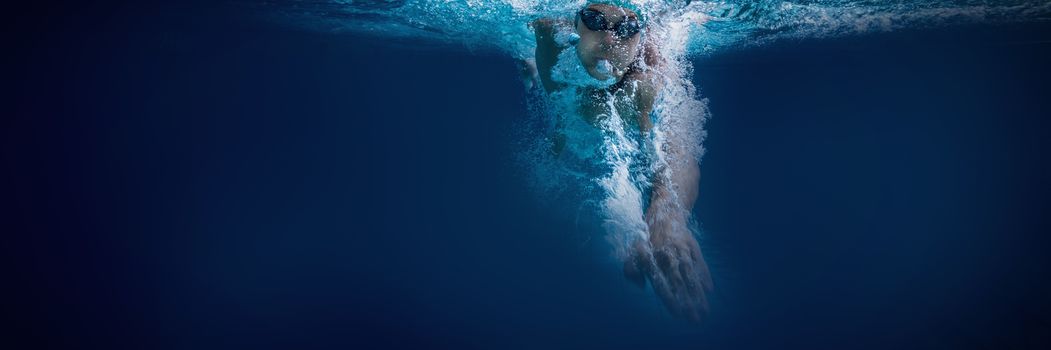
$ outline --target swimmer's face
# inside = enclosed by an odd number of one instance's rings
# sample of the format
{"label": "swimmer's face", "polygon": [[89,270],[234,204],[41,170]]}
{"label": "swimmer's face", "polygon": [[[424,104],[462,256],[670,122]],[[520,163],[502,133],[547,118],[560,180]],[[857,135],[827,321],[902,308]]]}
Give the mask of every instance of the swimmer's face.
{"label": "swimmer's face", "polygon": [[[578,56],[589,75],[598,80],[606,80],[612,77],[619,80],[640,52],[641,33],[637,32],[626,37],[618,35],[615,30],[591,30],[583,21],[579,14],[574,25],[580,37],[578,44],[576,45]],[[601,13],[605,20],[612,27],[626,20],[638,20],[638,16],[635,12],[619,7],[603,4],[591,4],[584,11],[591,10]],[[612,69],[604,69],[599,65],[602,60],[608,61]]]}

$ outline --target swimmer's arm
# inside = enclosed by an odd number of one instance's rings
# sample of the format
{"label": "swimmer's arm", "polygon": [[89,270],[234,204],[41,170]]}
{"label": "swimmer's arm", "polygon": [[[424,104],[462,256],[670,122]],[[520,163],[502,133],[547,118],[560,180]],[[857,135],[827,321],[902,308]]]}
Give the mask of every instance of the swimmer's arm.
{"label": "swimmer's arm", "polygon": [[[692,210],[697,198],[700,174],[699,165],[695,155],[690,152],[689,139],[685,133],[667,130],[664,144],[658,146],[664,150],[667,161],[667,177],[656,175],[649,209],[647,208],[647,221],[652,228],[659,217],[672,218],[685,221]],[[636,103],[639,108],[639,124],[642,131],[650,132],[653,127],[650,116],[656,99],[663,87],[663,81],[657,73],[665,63],[654,43],[646,42],[645,57],[647,65],[653,68],[640,76],[636,94]]]}
{"label": "swimmer's arm", "polygon": [[637,120],[640,130],[647,133],[651,131],[653,127],[653,122],[650,116],[652,112],[658,90],[657,85],[648,77],[640,81],[635,90],[635,104],[638,110]]}
{"label": "swimmer's arm", "polygon": [[684,223],[692,211],[698,196],[698,189],[700,174],[699,165],[695,156],[689,152],[686,144],[680,140],[670,139],[662,145],[665,151],[667,162],[666,176],[655,176],[650,205],[646,212],[646,220],[651,228],[659,224],[659,220],[679,220]]}
{"label": "swimmer's arm", "polygon": [[548,19],[538,19],[531,24],[535,32],[537,45],[535,55],[535,62],[538,75],[543,86],[546,91],[550,92],[559,88],[559,84],[553,81],[551,77],[552,67],[556,64],[558,56],[564,48],[557,46],[554,38],[555,32],[555,25],[554,20]]}

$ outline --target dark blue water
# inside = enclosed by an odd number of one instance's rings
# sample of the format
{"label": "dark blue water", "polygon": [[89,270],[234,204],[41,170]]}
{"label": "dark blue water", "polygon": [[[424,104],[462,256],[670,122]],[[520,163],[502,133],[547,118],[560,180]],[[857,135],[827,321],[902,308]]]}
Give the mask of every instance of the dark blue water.
{"label": "dark blue water", "polygon": [[5,282],[4,314],[18,348],[628,348],[720,349],[965,348],[1046,348],[1051,342],[1049,267],[1049,121],[1051,114],[1051,26],[1040,24],[961,27],[795,42],[695,59],[695,80],[711,107],[698,208],[718,292],[714,313],[703,326],[684,324],[663,314],[656,299],[624,282],[600,242],[585,241],[567,218],[532,203],[512,166],[512,128],[529,116],[513,60],[500,55],[418,42],[297,31],[221,5],[84,5],[31,9],[4,24],[11,37],[3,62],[9,86],[1,125],[2,182]]}

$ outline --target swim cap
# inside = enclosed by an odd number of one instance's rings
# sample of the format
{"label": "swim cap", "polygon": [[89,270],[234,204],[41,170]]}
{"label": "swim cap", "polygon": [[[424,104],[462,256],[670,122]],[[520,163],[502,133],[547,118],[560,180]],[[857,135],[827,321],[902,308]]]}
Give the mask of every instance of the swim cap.
{"label": "swim cap", "polygon": [[629,0],[588,0],[586,5],[595,4],[604,4],[623,8],[631,11],[637,14],[638,19],[641,25],[645,25],[646,21],[646,15],[642,8],[637,1]]}

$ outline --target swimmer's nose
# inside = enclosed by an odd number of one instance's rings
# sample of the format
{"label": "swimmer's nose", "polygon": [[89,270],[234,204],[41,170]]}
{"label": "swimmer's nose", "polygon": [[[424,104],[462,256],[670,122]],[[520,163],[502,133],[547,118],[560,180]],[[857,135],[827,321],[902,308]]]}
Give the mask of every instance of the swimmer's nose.
{"label": "swimmer's nose", "polygon": [[611,45],[615,43],[615,37],[612,31],[602,31],[603,35],[602,42],[607,45]]}

